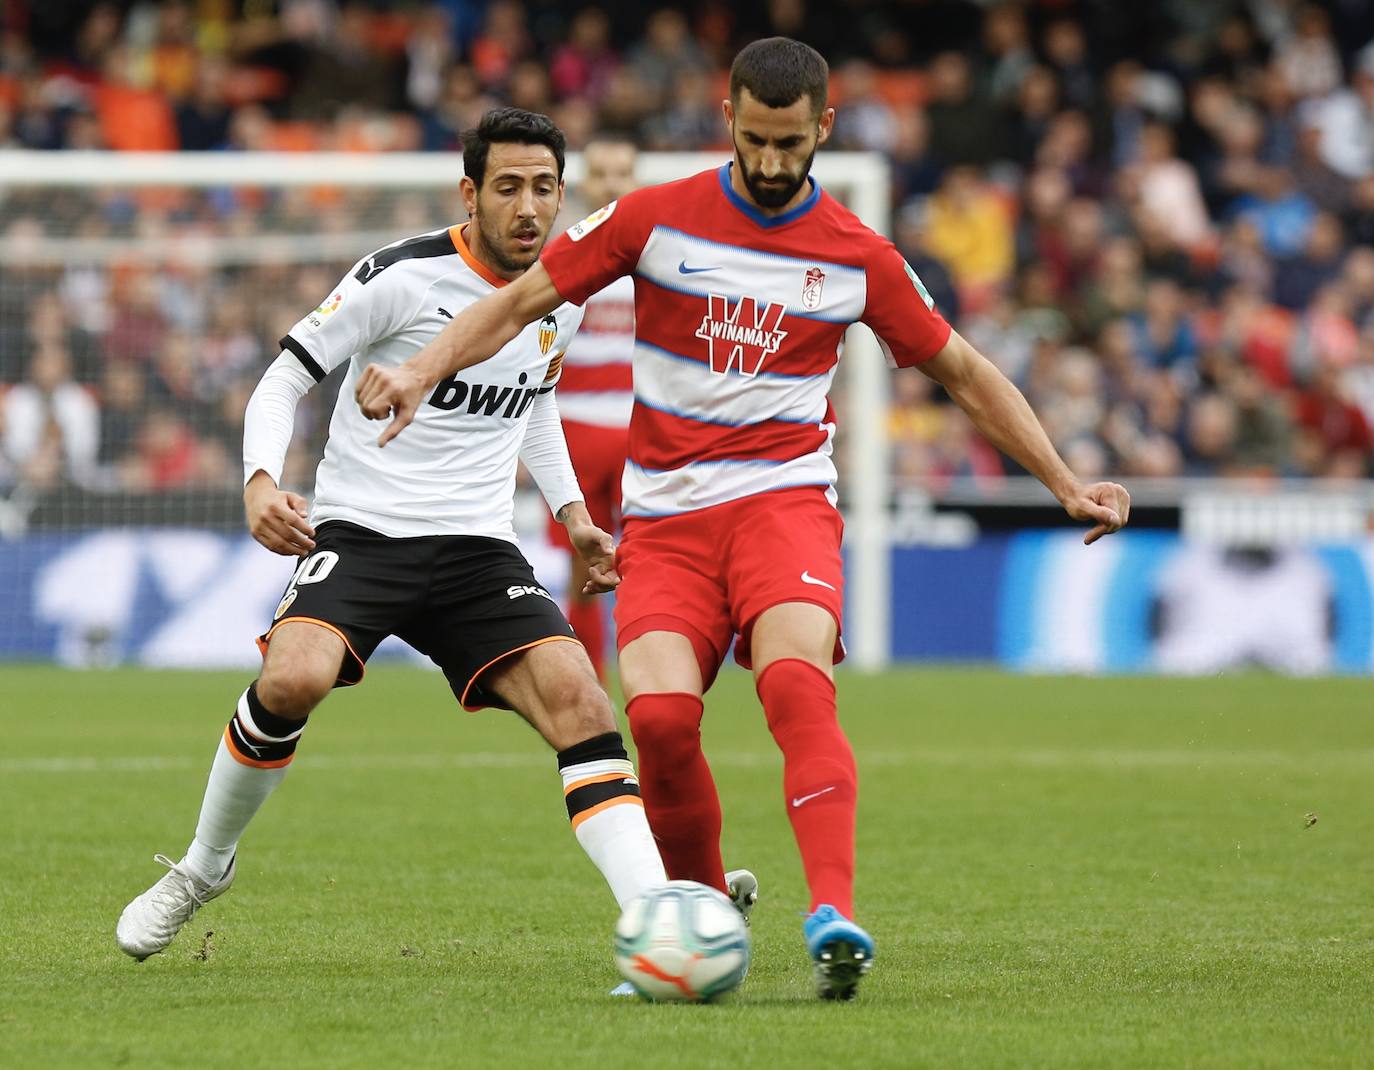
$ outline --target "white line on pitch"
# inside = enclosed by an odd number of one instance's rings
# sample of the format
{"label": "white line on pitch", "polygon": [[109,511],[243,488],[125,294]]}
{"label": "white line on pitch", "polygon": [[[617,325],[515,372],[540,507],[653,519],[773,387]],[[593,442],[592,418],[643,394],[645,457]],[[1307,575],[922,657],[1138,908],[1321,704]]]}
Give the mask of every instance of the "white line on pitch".
{"label": "white line on pitch", "polygon": [[[989,769],[1090,769],[1097,770],[1213,768],[1286,770],[1374,768],[1374,749],[1293,753],[1282,751],[1047,749],[996,751],[956,749],[924,749],[909,751],[860,752],[857,759],[862,767],[938,766]],[[438,771],[481,768],[542,768],[552,760],[548,753],[473,752],[448,754],[378,754],[301,756],[298,767],[308,771],[427,770]],[[140,756],[66,756],[0,759],[0,773],[135,773],[196,770],[208,767],[208,760],[190,757]],[[782,759],[776,752],[714,752],[706,750],[713,766],[749,768],[777,767]]]}

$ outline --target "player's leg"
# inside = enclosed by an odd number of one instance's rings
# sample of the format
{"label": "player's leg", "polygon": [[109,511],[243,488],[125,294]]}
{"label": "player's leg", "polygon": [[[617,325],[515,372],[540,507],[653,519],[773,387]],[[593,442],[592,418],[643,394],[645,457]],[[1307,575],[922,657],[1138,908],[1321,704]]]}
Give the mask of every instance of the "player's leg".
{"label": "player's leg", "polygon": [[556,751],[568,815],[578,842],[604,876],[620,906],[668,879],[644,814],[638,781],[616,724],[610,701],[597,681],[586,653],[577,642],[545,642],[505,659],[484,674],[481,685],[523,716]]}
{"label": "player's leg", "polygon": [[345,643],[336,633],[306,622],[282,625],[272,639],[261,676],[240,696],[234,713],[216,748],[192,843],[180,863],[158,856],[170,871],[125,907],[116,929],[117,943],[128,955],[142,959],[166,949],[179,930],[201,906],[223,893],[233,883],[236,845],[250,821],[285,776],[309,714],[335,683],[345,652]]}
{"label": "player's leg", "polygon": [[603,613],[603,602],[598,596],[583,594],[583,589],[589,578],[589,567],[575,551],[570,554],[569,583],[567,598],[568,610],[568,621],[584,646],[597,679],[604,683],[606,676],[605,667],[606,630]]}
{"label": "player's leg", "polygon": [[719,565],[717,510],[704,510],[708,513],[626,523],[617,562],[622,579],[615,606],[621,684],[627,699],[626,711],[637,749],[645,808],[671,878],[695,880],[729,892],[720,854],[721,809],[715,783],[701,745],[702,697],[713,681],[733,635]]}
{"label": "player's leg", "polygon": [[242,834],[255,814],[286,775],[310,713],[335,685],[346,653],[345,642],[336,632],[309,622],[288,620],[274,632],[260,677],[243,694],[217,749],[199,816],[195,837],[186,853],[185,866],[203,879],[215,880],[227,870]]}
{"label": "player's leg", "polygon": [[704,680],[693,641],[679,631],[654,630],[636,637],[620,648],[618,665],[628,719],[637,750],[644,803],[670,878],[694,880],[723,890],[727,889],[720,848],[722,814],[716,786],[701,745]]}
{"label": "player's leg", "polygon": [[117,943],[129,954],[141,959],[166,948],[178,930],[203,903],[225,891],[233,880],[236,845],[245,828],[285,775],[312,709],[337,684],[354,684],[361,679],[366,659],[397,618],[408,612],[424,582],[425,561],[416,559],[433,540],[392,540],[349,524],[329,522],[317,529],[317,550],[301,562],[278,606],[272,628],[258,640],[264,655],[263,673],[238,699],[228,726],[220,736],[192,842],[183,860],[175,863],[157,856],[171,871],[127,907],[117,927]]}
{"label": "player's leg", "polygon": [[783,789],[787,810],[801,854],[811,896],[810,910],[828,902],[846,916],[852,915],[857,774],[852,750],[839,724],[831,664],[837,629],[831,613],[816,604],[793,602],[773,606],[762,613],[752,628],[751,651],[757,689],[769,727],[784,757]]}
{"label": "player's leg", "polygon": [[768,725],[784,757],[784,801],[799,849],[810,890],[810,911],[804,931],[816,968],[818,989],[823,998],[849,999],[872,958],[873,942],[852,920],[857,775],[852,750],[838,722],[832,665],[843,653],[837,637],[844,592],[840,553],[841,524],[837,513],[819,492],[793,491],[760,496],[747,523],[739,526],[750,538],[733,540],[730,557],[732,601],[744,625],[736,657],[752,667]]}

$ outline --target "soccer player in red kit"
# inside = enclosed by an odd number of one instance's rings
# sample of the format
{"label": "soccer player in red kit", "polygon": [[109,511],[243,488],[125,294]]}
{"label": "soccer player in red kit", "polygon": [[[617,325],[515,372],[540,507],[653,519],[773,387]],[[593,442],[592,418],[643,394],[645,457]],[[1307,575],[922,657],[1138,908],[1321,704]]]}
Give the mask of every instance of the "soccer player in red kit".
{"label": "soccer player in red kit", "polygon": [[[620,528],[621,483],[628,450],[628,430],[633,402],[634,284],[625,276],[585,300],[581,327],[566,350],[556,396],[568,449],[593,523],[605,531],[616,532]],[[598,677],[603,680],[606,637],[601,598],[583,592],[590,576],[581,556],[572,550],[564,525],[551,521],[548,526],[549,541],[570,551],[567,619],[586,649]],[[580,191],[588,207],[602,207],[635,189],[636,146],[630,141],[600,137],[586,146],[583,155],[586,172]]]}
{"label": "soccer player in red kit", "polygon": [[547,247],[539,267],[463,313],[421,352],[399,368],[368,368],[354,393],[365,415],[393,420],[378,439],[383,445],[408,424],[417,406],[443,377],[482,360],[528,323],[564,301],[581,302],[619,276],[632,274],[636,292],[635,399],[625,480],[617,621],[621,676],[639,759],[642,797],[669,875],[727,888],[719,850],[721,807],[700,743],[702,700],[735,636],[737,661],[752,668],[767,723],[785,758],[782,787],[812,897],[803,931],[822,999],[849,999],[873,958],[874,940],[851,918],[857,778],[852,751],[837,721],[832,665],[839,657],[843,582],[831,447],[836,419],[826,397],[850,323],[866,323],[895,365],[917,367],[943,385],[987,439],[1043,481],[1073,518],[1091,523],[1087,543],[1118,529],[1128,520],[1129,496],[1117,483],[1083,484],[1065,466],[1018,389],[946,324],[895,247],[822,191],[808,173],[816,148],[830,135],[834,114],[826,105],[828,69],[817,51],[788,38],[752,42],[734,60],[724,115],[734,146],[733,162],[683,180],[640,190],[593,213]]}

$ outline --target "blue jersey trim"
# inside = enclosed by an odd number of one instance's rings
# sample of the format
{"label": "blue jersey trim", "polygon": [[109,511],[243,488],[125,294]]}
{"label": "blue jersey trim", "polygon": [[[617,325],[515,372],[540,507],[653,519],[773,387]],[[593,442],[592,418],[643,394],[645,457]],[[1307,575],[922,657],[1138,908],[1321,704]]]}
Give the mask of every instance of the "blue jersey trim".
{"label": "blue jersey trim", "polygon": [[759,226],[770,229],[786,225],[795,221],[810,211],[818,203],[821,191],[820,185],[812,175],[807,180],[811,186],[811,192],[805,200],[795,208],[781,215],[775,216],[767,215],[751,202],[740,196],[733,188],[730,177],[733,161],[723,165],[717,172],[721,187],[728,200],[747,217]]}

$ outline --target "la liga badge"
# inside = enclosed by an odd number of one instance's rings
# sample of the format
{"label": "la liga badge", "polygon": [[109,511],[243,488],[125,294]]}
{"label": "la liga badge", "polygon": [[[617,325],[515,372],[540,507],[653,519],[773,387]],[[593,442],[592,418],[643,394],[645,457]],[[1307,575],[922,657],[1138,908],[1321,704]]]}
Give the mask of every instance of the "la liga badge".
{"label": "la liga badge", "polygon": [[813,311],[820,307],[822,299],[822,293],[825,276],[824,272],[818,267],[812,267],[806,271],[802,292],[802,307],[809,311]]}

